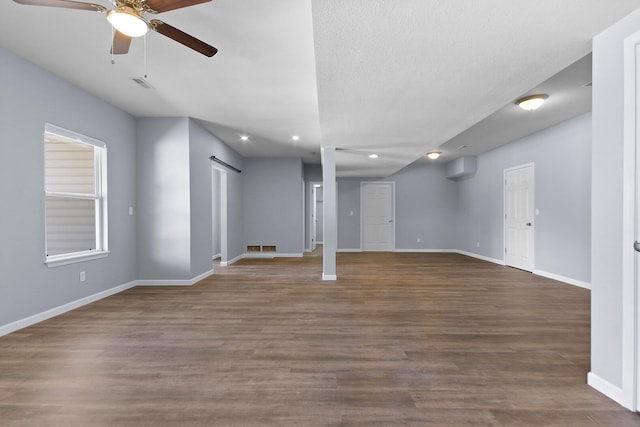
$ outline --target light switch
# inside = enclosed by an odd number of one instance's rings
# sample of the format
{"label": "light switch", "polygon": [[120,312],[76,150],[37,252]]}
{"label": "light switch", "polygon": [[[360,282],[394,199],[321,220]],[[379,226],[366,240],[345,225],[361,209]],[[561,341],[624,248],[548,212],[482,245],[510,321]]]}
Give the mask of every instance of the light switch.
{"label": "light switch", "polygon": [[133,215],[133,208],[134,207],[130,206],[128,212],[129,210],[129,215]]}

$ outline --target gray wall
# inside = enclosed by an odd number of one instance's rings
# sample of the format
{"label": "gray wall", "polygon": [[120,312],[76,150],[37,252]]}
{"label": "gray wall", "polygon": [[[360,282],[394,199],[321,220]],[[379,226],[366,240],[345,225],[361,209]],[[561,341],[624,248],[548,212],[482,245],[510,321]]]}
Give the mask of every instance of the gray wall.
{"label": "gray wall", "polygon": [[[457,183],[445,178],[445,164],[412,164],[385,180],[396,181],[396,249],[456,249],[455,242],[456,220],[455,214],[458,202],[458,188]],[[418,236],[422,242],[417,242]]]}
{"label": "gray wall", "polygon": [[139,160],[137,170],[138,206],[138,277],[143,280],[185,280],[194,277],[191,272],[191,224],[189,154],[189,120],[185,118],[144,118],[138,120],[137,133],[137,153]]}
{"label": "gray wall", "polygon": [[244,235],[246,245],[276,245],[278,253],[289,254],[303,254],[303,235],[304,231],[303,218],[303,178],[302,160],[298,158],[246,158],[244,162],[246,174],[243,170],[244,178]]}
{"label": "gray wall", "polygon": [[592,222],[592,274],[591,313],[592,337],[591,372],[619,388],[622,384],[622,250],[623,184],[622,178],[623,156],[623,98],[623,40],[640,29],[640,11],[637,11],[594,38],[593,63],[593,137]]}
{"label": "gray wall", "polygon": [[312,194],[312,182],[322,182],[322,169],[321,165],[309,164],[304,164],[303,168],[305,187],[305,234],[304,238],[305,246],[305,252],[311,249],[311,229],[312,201],[313,203]]}
{"label": "gray wall", "polygon": [[[348,250],[361,249],[361,183],[378,181],[395,182],[395,214],[396,250],[454,249],[455,217],[457,202],[457,188],[456,183],[445,178],[445,165],[413,164],[386,178],[381,179],[367,178],[338,178],[338,250]],[[419,236],[422,242],[416,241]]]}
{"label": "gray wall", "polygon": [[[243,167],[242,157],[189,118],[143,118],[138,120],[137,144],[138,158],[145,160],[138,163],[137,176],[139,215],[138,220],[138,274],[140,280],[189,280],[211,270],[212,240],[212,173],[210,156],[214,155],[239,168]],[[243,238],[242,210],[243,178],[241,174],[228,170],[228,258],[233,259],[241,254]]]}
{"label": "gray wall", "polygon": [[338,250],[361,250],[361,229],[360,182],[365,179],[357,178],[338,178],[337,187],[337,202]]}
{"label": "gray wall", "polygon": [[541,213],[535,217],[535,269],[585,282],[590,282],[591,164],[591,114],[588,113],[478,156],[477,171],[473,177],[459,180],[459,192],[457,249],[500,260],[504,259],[503,223],[504,207],[503,194],[505,169],[529,163],[535,163],[535,206]]}
{"label": "gray wall", "polygon": [[[0,214],[0,234],[2,242],[0,246],[0,325],[4,325],[126,283],[136,279],[136,231],[135,216],[129,216],[127,207],[136,205],[135,172],[135,123],[134,118],[101,100],[0,48],[0,127],[3,133],[0,149],[0,194],[3,204]],[[43,136],[45,121],[106,142],[108,162],[108,192],[109,248],[111,252],[107,258],[49,268],[44,265],[44,207]],[[86,282],[79,283],[79,271],[86,271]]]}
{"label": "gray wall", "polygon": [[212,206],[211,169],[212,161],[208,158],[212,155],[243,171],[239,173],[226,168],[227,182],[227,209],[228,259],[232,260],[244,253],[243,244],[244,240],[243,229],[243,200],[244,160],[242,156],[221,141],[193,120],[189,120],[189,127],[191,178],[191,206],[192,236],[193,242],[192,249],[197,270],[202,274],[204,268],[211,267]]}

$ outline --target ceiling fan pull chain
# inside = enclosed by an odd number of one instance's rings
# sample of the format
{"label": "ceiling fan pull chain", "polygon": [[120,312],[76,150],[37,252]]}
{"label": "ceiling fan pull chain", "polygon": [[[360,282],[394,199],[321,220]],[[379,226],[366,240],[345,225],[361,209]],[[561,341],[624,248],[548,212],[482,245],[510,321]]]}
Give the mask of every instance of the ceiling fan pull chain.
{"label": "ceiling fan pull chain", "polygon": [[145,33],[144,38],[144,78],[147,79],[147,36]]}
{"label": "ceiling fan pull chain", "polygon": [[112,65],[115,64],[114,55],[114,40],[115,30],[113,26],[111,28],[111,49],[110,53],[111,57],[111,63]]}

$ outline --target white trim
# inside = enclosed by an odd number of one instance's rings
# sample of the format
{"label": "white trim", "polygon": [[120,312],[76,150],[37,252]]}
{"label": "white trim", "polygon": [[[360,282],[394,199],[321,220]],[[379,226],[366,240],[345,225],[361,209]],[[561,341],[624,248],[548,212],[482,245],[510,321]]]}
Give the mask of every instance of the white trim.
{"label": "white trim", "polygon": [[337,252],[363,252],[362,248],[345,248],[343,249],[337,249]]}
{"label": "white trim", "polygon": [[102,141],[95,138],[84,135],[77,132],[72,131],[59,126],[46,122],[45,125],[45,132],[49,133],[69,139],[75,141],[92,145],[101,148],[106,148],[106,144]]}
{"label": "white trim", "polygon": [[337,279],[337,275],[332,275],[324,274],[323,272],[322,276],[322,280],[325,281],[336,281]]}
{"label": "white trim", "polygon": [[532,272],[533,274],[572,285],[586,289],[591,290],[591,283],[581,281],[567,277],[551,273],[546,272],[541,270],[534,269]]}
{"label": "white trim", "polygon": [[637,118],[638,108],[636,75],[640,70],[637,70],[636,45],[640,44],[640,30],[624,40],[624,75],[623,79],[624,95],[623,166],[622,248],[622,295],[621,302],[622,310],[621,314],[622,326],[621,401],[606,393],[605,394],[633,411],[638,411],[637,395],[639,386],[637,364],[640,358],[640,345],[637,341],[638,333],[638,314],[640,304],[637,293],[638,272],[636,270],[636,254],[633,248],[633,240],[637,240],[640,230],[636,230],[636,217],[640,214],[637,210],[638,202],[636,198],[640,189],[636,188],[638,184],[636,177],[638,161],[636,150],[636,145],[640,143],[637,139]]}
{"label": "white trim", "polygon": [[49,257],[45,260],[45,264],[49,267],[56,267],[66,265],[108,257],[110,251],[88,251],[72,254],[66,254],[58,256],[53,256]]}
{"label": "white trim", "polygon": [[213,269],[188,280],[140,280],[136,281],[136,286],[191,286],[204,279],[210,276],[214,273]]}
{"label": "white trim", "polygon": [[458,250],[457,250],[453,252],[463,255],[475,258],[493,263],[504,266],[505,265],[506,265],[504,260],[501,260],[481,255],[470,252]]}
{"label": "white trim", "polygon": [[623,406],[628,407],[625,403],[626,400],[624,396],[625,394],[622,389],[603,379],[597,375],[590,371],[587,375],[587,384],[596,390]]}
{"label": "white trim", "polygon": [[62,314],[91,303],[113,295],[134,287],[137,285],[137,281],[132,281],[97,293],[42,312],[13,322],[5,325],[0,326],[0,337],[35,324]]}
{"label": "white trim", "polygon": [[245,258],[244,254],[242,254],[230,260],[225,262],[223,261],[221,261],[220,265],[221,267],[225,267],[235,263]]}
{"label": "white trim", "polygon": [[460,252],[454,249],[394,249],[393,253],[394,252],[403,253],[457,253]]}
{"label": "white trim", "polygon": [[212,260],[215,260],[221,258],[222,254],[220,253],[216,253],[218,254],[214,254],[212,257]]}

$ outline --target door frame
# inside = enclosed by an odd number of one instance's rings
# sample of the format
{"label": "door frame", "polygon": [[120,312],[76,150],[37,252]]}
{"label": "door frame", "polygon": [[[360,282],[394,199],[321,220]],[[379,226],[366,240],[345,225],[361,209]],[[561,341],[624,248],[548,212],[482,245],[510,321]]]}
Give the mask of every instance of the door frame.
{"label": "door frame", "polygon": [[309,202],[309,222],[310,226],[309,229],[308,246],[310,251],[313,252],[316,248],[316,243],[315,239],[316,233],[316,226],[315,222],[317,217],[316,208],[316,187],[323,187],[323,181],[311,181],[309,183],[311,191],[311,196]]}
{"label": "door frame", "polygon": [[364,230],[365,208],[364,202],[365,186],[375,184],[388,184],[391,186],[392,196],[392,245],[391,253],[396,250],[396,194],[395,181],[360,181],[360,209],[361,213],[360,224],[360,242],[361,250],[365,252],[364,245]]}
{"label": "door frame", "polygon": [[[531,167],[532,173],[531,189],[532,197],[532,217],[535,217],[535,163],[533,162],[528,163],[504,169],[503,172],[503,261],[505,266],[509,266],[507,263],[507,202],[508,198],[507,185],[507,174],[512,171],[528,167]],[[535,269],[535,230],[536,226],[535,221],[533,221],[532,232],[532,251],[531,255],[532,259],[531,263],[532,273]]]}
{"label": "door frame", "polygon": [[[212,196],[214,191],[213,187],[214,179],[214,174],[218,172],[220,173],[219,178],[220,211],[220,250],[221,254],[220,261],[220,266],[228,266],[228,192],[227,185],[228,179],[226,170],[213,164],[212,161],[211,170]],[[212,210],[213,208],[213,196],[212,198]]]}
{"label": "door frame", "polygon": [[637,97],[638,86],[637,77],[640,73],[638,66],[638,50],[640,46],[640,30],[626,39],[624,43],[624,125],[623,148],[623,181],[622,242],[622,380],[619,403],[633,411],[638,411],[640,407],[640,318],[639,314],[640,306],[639,272],[637,268],[638,255],[633,249],[634,241],[640,240],[640,225],[637,220],[640,216],[640,183],[637,176],[640,171],[640,153],[637,148],[640,143],[638,116],[640,109],[638,105],[640,101]]}

